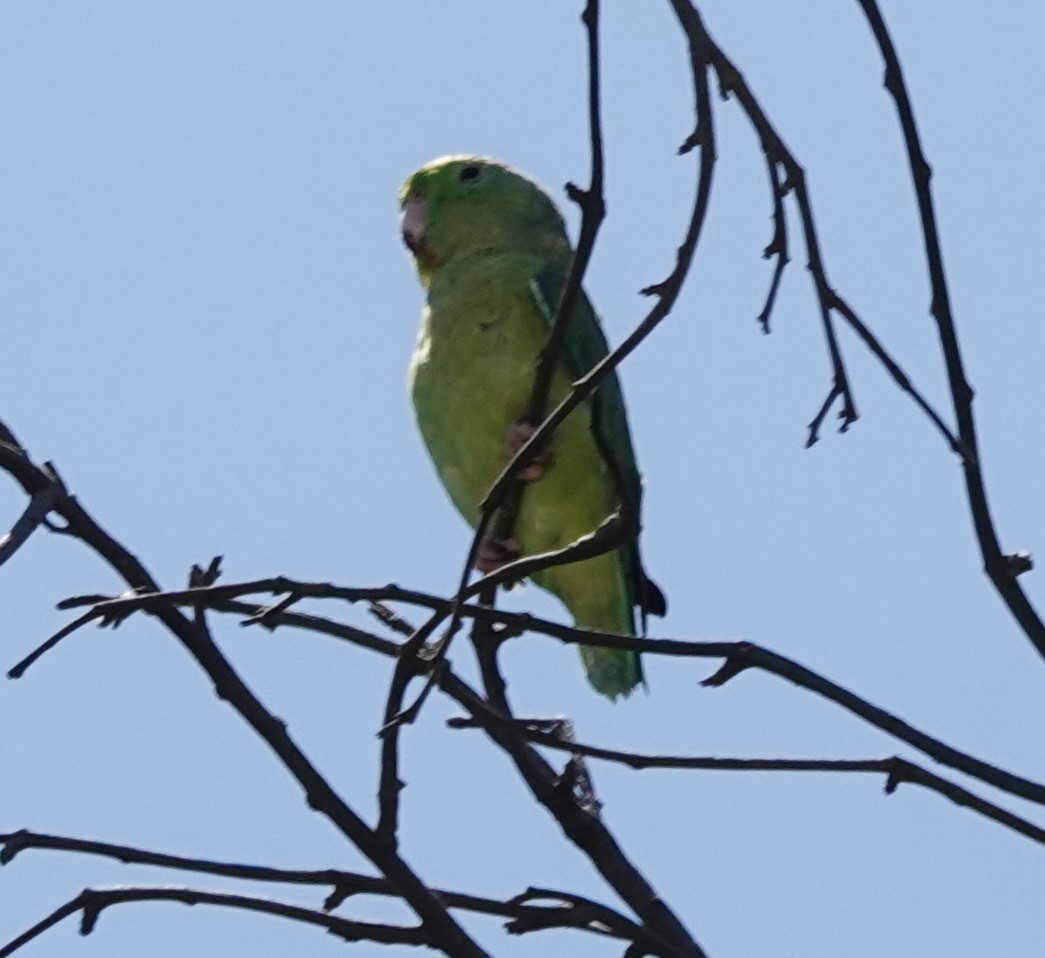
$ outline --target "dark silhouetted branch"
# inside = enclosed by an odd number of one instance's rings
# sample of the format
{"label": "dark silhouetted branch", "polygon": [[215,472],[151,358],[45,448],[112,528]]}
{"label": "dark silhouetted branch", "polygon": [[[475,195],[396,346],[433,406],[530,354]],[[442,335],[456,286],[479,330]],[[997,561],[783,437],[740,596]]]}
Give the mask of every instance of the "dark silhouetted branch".
{"label": "dark silhouetted branch", "polygon": [[[487,702],[468,702],[466,693],[460,701],[482,723],[489,737],[508,754],[536,799],[554,816],[566,836],[586,855],[606,881],[640,918],[644,926],[681,955],[704,956],[701,947],[622,851],[610,832],[589,807],[579,802],[572,789],[561,787],[559,778],[541,755],[501,723],[510,716],[491,722]],[[545,420],[492,485],[480,507],[484,515],[499,501],[518,474],[525,454],[533,454],[547,442],[555,428],[596,389],[601,379],[624,360],[671,311],[690,267],[707,214],[715,160],[714,122],[707,73],[707,51],[686,31],[693,82],[696,119],[694,132],[679,151],[685,153],[699,145],[695,200],[685,236],[678,250],[676,266],[665,280],[643,291],[656,298],[656,303],[639,325],[620,345],[576,382],[570,392]],[[503,682],[493,655],[480,657],[485,689],[493,705],[504,705]],[[461,684],[454,676],[447,676],[447,688]],[[677,10],[681,22],[687,13]],[[478,536],[485,535],[481,522]]]}
{"label": "dark silhouetted branch", "polygon": [[[534,428],[544,419],[554,376],[559,364],[566,333],[581,292],[584,278],[605,213],[604,187],[604,161],[602,137],[599,29],[599,0],[587,0],[582,15],[587,41],[588,85],[588,118],[591,155],[591,170],[588,188],[581,189],[572,183],[567,183],[567,194],[581,209],[581,224],[578,240],[545,344],[537,358],[531,395],[522,422]],[[461,622],[460,606],[471,591],[468,585],[482,544],[492,527],[494,541],[510,540],[525,493],[522,471],[539,455],[542,445],[529,443],[514,456],[508,467],[515,467],[512,480],[494,497],[487,496],[480,508],[480,514],[461,573],[445,637],[437,652],[439,660],[445,656]],[[497,582],[488,577],[475,588],[481,605],[494,605]],[[432,686],[429,680],[418,700],[400,717],[412,721]],[[476,647],[479,655],[485,657],[496,656],[496,645],[481,641]],[[506,708],[506,700],[496,704]],[[489,662],[480,666],[488,670]]]}
{"label": "dark silhouetted branch", "polygon": [[[218,697],[230,704],[270,748],[303,788],[309,806],[322,814],[388,878],[425,925],[425,937],[446,954],[468,958],[483,958],[485,954],[388,843],[382,840],[335,791],[292,740],[283,721],[270,714],[227,661],[201,624],[191,620],[169,605],[152,612],[210,678]],[[84,543],[113,567],[135,591],[159,592],[159,586],[138,559],[99,526],[73,496],[66,495],[54,509],[66,521],[66,533]],[[11,473],[30,497],[54,482],[49,472],[35,466],[21,451],[0,442],[0,467]]]}
{"label": "dark silhouetted branch", "polygon": [[741,73],[711,38],[698,12],[689,0],[669,0],[688,34],[707,51],[708,62],[718,76],[720,90],[723,96],[735,95],[755,129],[770,167],[781,164],[786,172],[783,182],[774,192],[774,216],[783,209],[777,206],[776,196],[793,191],[798,208],[807,255],[807,263],[813,281],[832,368],[832,387],[827,404],[811,425],[808,446],[816,441],[819,424],[835,399],[841,399],[840,431],[845,431],[858,417],[832,317],[831,300],[833,293],[827,279],[803,169],[787,149],[750,92]]}
{"label": "dark silhouetted branch", "polygon": [[[836,401],[841,400],[839,416],[842,432],[858,417],[835,333],[832,316],[836,313],[851,326],[863,342],[883,365],[898,387],[912,398],[954,452],[966,458],[974,455],[974,448],[953,432],[879,341],[832,287],[828,278],[812,211],[812,204],[804,169],[791,152],[762,108],[739,69],[711,37],[696,11],[687,20],[687,27],[709,49],[709,61],[719,80],[719,86],[724,96],[734,96],[758,137],[770,171],[774,221],[774,236],[766,252],[773,256],[778,235],[786,235],[778,222],[785,212],[780,200],[790,192],[794,193],[810,272],[818,303],[833,371],[832,382],[823,405],[809,425],[807,445],[816,443],[822,423]],[[689,0],[670,0],[673,7],[690,6]],[[765,328],[769,313],[765,308],[759,318]],[[782,258],[778,258],[774,279],[783,268]],[[782,179],[778,171],[781,167],[784,173]]]}
{"label": "dark silhouetted branch", "polygon": [[[571,645],[586,645],[675,657],[724,659],[722,666],[701,684],[716,688],[751,668],[778,676],[839,706],[873,726],[947,766],[1016,796],[1045,806],[1045,785],[1012,773],[953,748],[818,673],[763,646],[744,641],[704,642],[657,638],[641,638],[582,630],[524,613],[515,613],[469,605],[462,606],[462,616],[498,624],[514,636],[533,631]],[[257,619],[261,611],[256,604],[235,601],[234,596],[291,588],[303,596],[351,597],[355,600],[396,601],[448,614],[452,600],[392,585],[370,588],[349,588],[320,583],[304,583],[280,577],[200,590],[122,597],[102,603],[116,613],[139,608],[161,608],[164,603],[189,605],[203,602],[215,610]],[[400,645],[319,616],[289,612],[270,615],[265,622],[271,628],[284,625],[337,637],[388,656],[396,656]]]}
{"label": "dark silhouetted branch", "polygon": [[894,100],[909,162],[921,224],[932,297],[930,311],[936,324],[960,439],[969,453],[962,461],[968,503],[986,574],[1019,626],[1040,654],[1045,658],[1045,625],[1015,577],[1027,568],[1025,563],[1014,563],[1011,557],[1003,553],[989,508],[973,409],[974,392],[966,376],[947,284],[931,188],[931,169],[925,157],[902,70],[891,38],[876,0],[857,0],[867,19],[885,66],[884,86]]}
{"label": "dark silhouetted branch", "polygon": [[[701,770],[710,771],[871,773],[886,775],[886,792],[891,795],[899,785],[905,782],[919,785],[1041,844],[1045,844],[1045,829],[899,756],[892,756],[881,759],[826,759],[736,758],[653,755],[599,747],[568,740],[520,719],[516,724],[517,732],[535,744],[560,751],[623,765],[636,770],[653,769]],[[479,728],[482,724],[471,718],[450,718],[448,725],[454,728]]]}
{"label": "dark silhouetted branch", "polygon": [[770,284],[763,307],[757,318],[763,333],[770,333],[770,319],[785,269],[790,259],[786,218],[783,201],[786,194],[780,172],[780,164],[766,153],[765,158],[769,177],[772,206],[773,233],[770,241],[763,251],[763,258],[767,259],[774,258],[775,262]]}
{"label": "dark silhouetted branch", "polygon": [[44,524],[46,518],[56,502],[66,493],[59,478],[55,474],[53,483],[34,494],[26,508],[7,534],[0,536],[0,566],[7,562],[40,526]]}
{"label": "dark silhouetted branch", "polygon": [[0,958],[7,958],[63,920],[78,912],[82,913],[80,924],[81,935],[92,933],[103,910],[119,904],[165,901],[191,905],[206,904],[270,915],[318,927],[347,942],[369,941],[384,944],[425,945],[439,948],[422,927],[415,928],[347,920],[324,912],[259,897],[230,894],[186,888],[164,887],[132,887],[101,889],[86,889],[22,934],[0,947]]}
{"label": "dark silhouetted branch", "polygon": [[[23,831],[0,835],[0,863],[7,864],[24,851],[38,849],[102,856],[125,863],[158,867],[241,880],[331,888],[322,907],[329,912],[351,898],[361,895],[400,897],[388,879],[335,869],[312,870],[275,868],[267,866],[226,862],[160,853],[123,845]],[[643,929],[631,920],[602,904],[563,891],[531,888],[521,894],[504,900],[433,888],[433,894],[449,908],[508,919],[507,929],[513,933],[550,928],[567,928],[638,941],[644,940]],[[532,903],[539,897],[562,904],[550,907]]]}

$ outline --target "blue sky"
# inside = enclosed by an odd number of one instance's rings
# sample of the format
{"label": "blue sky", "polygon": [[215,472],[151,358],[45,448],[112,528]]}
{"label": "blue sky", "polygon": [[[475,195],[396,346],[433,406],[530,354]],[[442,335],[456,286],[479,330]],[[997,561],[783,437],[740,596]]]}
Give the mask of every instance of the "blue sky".
{"label": "blue sky", "polygon": [[[443,152],[475,151],[502,157],[539,178],[555,196],[588,173],[580,3],[112,2],[9,1],[0,8],[0,307],[4,363],[0,413],[39,460],[53,459],[82,503],[169,587],[182,586],[190,565],[222,553],[228,581],[278,573],[346,584],[398,583],[445,593],[455,582],[469,535],[438,485],[413,425],[403,381],[422,297],[396,233],[395,191],[412,168]],[[957,747],[1039,780],[1045,777],[1045,668],[982,578],[955,458],[851,335],[842,335],[862,419],[805,451],[804,432],[830,377],[797,234],[770,338],[754,325],[768,279],[769,202],[758,145],[733,103],[718,103],[719,167],[705,239],[678,308],[621,373],[646,482],[645,557],[672,604],[655,636],[753,640],[798,659]],[[712,956],[1032,953],[1041,950],[1045,854],[1029,842],[911,786],[886,799],[877,777],[645,772],[592,767],[609,825]],[[0,691],[0,830],[28,827],[194,855],[298,867],[363,867],[169,637],[148,621],[134,618],[114,632],[84,631]],[[990,496],[1005,549],[1045,550],[1040,250],[1044,247],[1042,11],[1033,5],[883,4],[906,69],[931,164],[953,300],[976,399]],[[829,274],[937,406],[947,408],[910,185],[879,63],[856,3],[701,3],[710,30],[736,61],[807,171]],[[624,337],[647,305],[635,292],[669,272],[690,201],[694,162],[673,155],[693,123],[684,47],[666,4],[615,2],[603,12],[608,217],[586,284],[612,342]],[[613,706],[588,690],[573,650],[528,637],[505,654],[513,697],[522,714],[570,714],[583,741],[650,751],[729,756],[879,757],[906,750],[824,702],[771,677],[749,674],[716,691],[698,687],[714,664],[649,660],[650,693]],[[453,707],[436,698],[404,740],[403,854],[431,884],[507,897],[534,883],[614,899],[478,734],[446,729]],[[223,649],[343,794],[370,818],[387,663],[319,637],[252,632],[215,620]],[[345,946],[312,930],[210,910],[144,904],[110,912],[83,942],[67,922],[25,955],[341,954]],[[4,669],[68,619],[52,605],[69,594],[119,589],[112,574],[77,544],[40,534],[0,574]],[[39,852],[0,869],[0,941],[9,938],[88,884],[218,882]],[[618,953],[589,938],[506,939],[494,921],[467,923],[497,955]],[[506,604],[561,618],[561,608],[530,586]],[[0,527],[24,504],[12,483],[0,484]],[[345,915],[388,916],[389,908],[362,901]],[[1041,811],[990,795],[1041,822]],[[453,665],[473,674],[464,642]],[[368,625],[360,609],[326,609]],[[1040,600],[1039,572],[1023,581]]]}

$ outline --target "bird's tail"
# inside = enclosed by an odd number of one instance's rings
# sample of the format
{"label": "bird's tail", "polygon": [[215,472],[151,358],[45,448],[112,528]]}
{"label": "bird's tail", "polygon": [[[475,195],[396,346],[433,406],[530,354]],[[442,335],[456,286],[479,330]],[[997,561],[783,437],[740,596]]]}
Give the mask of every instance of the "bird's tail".
{"label": "bird's tail", "polygon": [[[536,574],[534,580],[557,595],[567,606],[578,628],[627,636],[637,634],[632,599],[624,578],[624,570],[618,554],[608,553],[578,563],[550,568]],[[600,693],[612,699],[629,695],[636,686],[645,682],[638,653],[630,651],[580,645],[579,650],[590,684]]]}
{"label": "bird's tail", "polygon": [[639,684],[646,684],[639,655],[633,652],[621,650],[581,646],[579,650],[590,683],[599,693],[615,699],[619,696],[627,697]]}

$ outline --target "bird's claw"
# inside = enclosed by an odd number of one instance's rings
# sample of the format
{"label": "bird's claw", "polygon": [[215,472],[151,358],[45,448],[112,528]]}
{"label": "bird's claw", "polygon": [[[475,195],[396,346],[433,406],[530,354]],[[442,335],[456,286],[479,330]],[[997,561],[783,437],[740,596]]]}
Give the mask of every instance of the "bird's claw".
{"label": "bird's claw", "polygon": [[514,539],[497,540],[487,538],[481,543],[476,561],[476,569],[484,574],[488,574],[519,558],[521,554],[521,545]]}
{"label": "bird's claw", "polygon": [[[509,459],[513,458],[526,444],[536,431],[536,427],[529,423],[519,419],[509,427],[506,446]],[[520,480],[528,482],[536,480],[542,476],[547,466],[551,461],[551,450],[549,446],[544,445],[517,476]]]}

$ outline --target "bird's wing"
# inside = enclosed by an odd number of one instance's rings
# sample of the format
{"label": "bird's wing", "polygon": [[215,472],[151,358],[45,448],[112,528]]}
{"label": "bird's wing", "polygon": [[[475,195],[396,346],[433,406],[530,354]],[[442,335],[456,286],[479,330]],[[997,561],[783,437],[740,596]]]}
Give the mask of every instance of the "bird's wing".
{"label": "bird's wing", "polygon": [[[641,522],[642,483],[633,447],[621,386],[615,370],[611,370],[601,380],[590,401],[595,439],[621,502],[637,525]],[[565,333],[563,359],[573,379],[585,374],[608,354],[609,347],[591,304],[584,292],[580,291]],[[643,627],[647,613],[662,616],[666,611],[666,601],[662,592],[646,575],[642,568],[637,535],[624,552],[628,557],[628,579],[632,602],[642,610]],[[551,325],[565,282],[565,273],[546,267],[535,276],[531,285],[539,310]]]}

